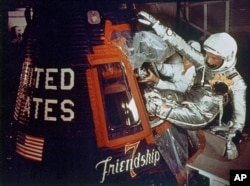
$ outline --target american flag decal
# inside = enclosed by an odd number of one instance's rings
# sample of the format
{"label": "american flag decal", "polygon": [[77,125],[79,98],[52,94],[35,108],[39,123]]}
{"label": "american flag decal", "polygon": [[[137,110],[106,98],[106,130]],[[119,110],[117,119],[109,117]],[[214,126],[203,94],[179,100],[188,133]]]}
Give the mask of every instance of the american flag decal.
{"label": "american flag decal", "polygon": [[18,132],[16,144],[16,152],[20,155],[28,159],[41,162],[42,160],[43,150],[44,144],[44,140],[43,138],[29,135],[27,135],[21,132]]}

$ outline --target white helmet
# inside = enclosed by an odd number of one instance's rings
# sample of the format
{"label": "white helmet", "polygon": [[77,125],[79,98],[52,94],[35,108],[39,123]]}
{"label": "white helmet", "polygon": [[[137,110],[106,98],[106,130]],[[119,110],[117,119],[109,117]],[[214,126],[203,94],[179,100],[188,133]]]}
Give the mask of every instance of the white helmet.
{"label": "white helmet", "polygon": [[229,34],[225,32],[221,32],[223,33],[218,33],[210,35],[205,41],[203,45],[204,50],[213,54],[220,56],[224,61],[222,66],[217,69],[218,70],[224,70],[224,68],[228,68],[233,66],[237,63],[236,62],[237,44],[235,40]]}

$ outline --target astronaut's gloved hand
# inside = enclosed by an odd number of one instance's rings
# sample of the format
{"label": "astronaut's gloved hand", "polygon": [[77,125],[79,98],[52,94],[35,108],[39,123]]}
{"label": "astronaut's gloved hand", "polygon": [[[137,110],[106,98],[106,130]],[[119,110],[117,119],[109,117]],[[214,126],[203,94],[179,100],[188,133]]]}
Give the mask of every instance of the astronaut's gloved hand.
{"label": "astronaut's gloved hand", "polygon": [[153,29],[154,29],[158,36],[159,36],[163,38],[164,38],[165,35],[167,30],[168,30],[168,28],[162,25],[159,20],[156,19],[151,15],[146,12],[142,11],[141,10],[138,14],[138,21],[146,25],[151,25]]}
{"label": "astronaut's gloved hand", "polygon": [[158,106],[150,100],[147,100],[146,105],[146,109],[150,117],[151,116],[156,116],[156,111]]}
{"label": "astronaut's gloved hand", "polygon": [[242,124],[234,123],[230,121],[232,124],[230,126],[229,132],[228,136],[229,134],[229,139],[233,139],[232,140],[236,145],[240,143],[241,143],[242,139],[243,124],[242,126]]}
{"label": "astronaut's gloved hand", "polygon": [[151,116],[156,116],[156,113],[159,108],[163,104],[163,100],[162,102],[161,98],[155,97],[149,97],[146,102],[146,108],[148,112],[150,115]]}
{"label": "astronaut's gloved hand", "polygon": [[146,108],[150,116],[157,116],[163,119],[166,119],[170,112],[171,111],[171,107],[168,107],[163,100],[161,95],[159,91],[155,89],[146,89],[144,95],[144,97],[146,101]]}
{"label": "astronaut's gloved hand", "polygon": [[155,18],[146,12],[144,11],[140,11],[138,14],[138,20],[139,22],[144,24],[147,25],[154,25],[157,21]]}
{"label": "astronaut's gloved hand", "polygon": [[238,152],[236,146],[232,141],[228,141],[227,144],[227,158],[230,160],[234,159],[238,157]]}

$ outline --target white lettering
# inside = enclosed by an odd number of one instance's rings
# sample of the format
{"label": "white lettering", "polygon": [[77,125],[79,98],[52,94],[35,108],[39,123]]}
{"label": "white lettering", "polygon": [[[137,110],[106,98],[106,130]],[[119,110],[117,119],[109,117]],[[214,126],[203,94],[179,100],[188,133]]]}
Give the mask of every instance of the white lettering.
{"label": "white lettering", "polygon": [[154,163],[154,167],[157,163],[158,162],[160,161],[160,155],[159,151],[155,151]]}
{"label": "white lettering", "polygon": [[141,158],[141,166],[145,166],[146,164],[146,162],[145,155],[142,155]]}
{"label": "white lettering", "polygon": [[37,72],[36,79],[35,88],[39,88],[39,87],[40,73],[45,71],[43,70],[45,69],[39,68],[35,68],[35,72]]}
{"label": "white lettering", "polygon": [[242,181],[247,178],[247,175],[245,174],[241,174]]}
{"label": "white lettering", "polygon": [[[45,83],[44,85],[45,90],[58,90],[58,88],[59,86],[61,90],[71,90],[74,86],[75,77],[74,76],[74,71],[70,68],[64,68],[60,69],[60,77],[59,76],[58,71],[59,73],[59,69],[55,68],[49,68],[45,69],[41,68],[35,68],[36,76],[35,84],[35,88],[40,88],[40,80],[43,74]],[[55,79],[58,75],[58,80],[56,79]],[[59,84],[60,82],[60,86]],[[60,81],[59,79],[60,78]]]}
{"label": "white lettering", "polygon": [[63,100],[61,104],[61,109],[64,113],[68,113],[69,115],[67,118],[65,115],[61,115],[61,119],[64,121],[72,121],[74,118],[74,111],[73,113],[72,109],[68,108],[66,108],[66,105],[69,105],[71,108],[74,107],[74,103],[70,100]]}
{"label": "white lettering", "polygon": [[111,162],[112,157],[110,156],[105,159],[106,160],[100,161],[100,162],[96,164],[95,168],[97,169],[99,165],[103,164],[104,165],[103,168],[102,180],[99,182],[102,183],[105,181],[106,174],[108,173],[107,170],[107,165],[110,160]]}
{"label": "white lettering", "polygon": [[45,89],[47,90],[51,89],[49,90],[57,90],[57,86],[53,85],[49,85],[51,84],[54,84],[53,78],[54,80],[53,76],[50,76],[52,72],[53,73],[57,73],[58,71],[58,69],[54,68],[48,68],[47,70],[46,68],[46,72],[45,85]]}
{"label": "white lettering", "polygon": [[245,174],[236,174],[234,178],[234,181],[245,181],[243,180],[247,178],[247,175]]}
{"label": "white lettering", "polygon": [[[71,90],[74,86],[75,77],[74,76],[74,71],[70,68],[64,68],[60,69],[56,68],[35,68],[36,75],[35,84],[35,88],[39,88],[43,88],[46,90]],[[39,119],[37,118],[42,117],[38,114],[42,112],[39,109],[43,108],[40,106],[43,105],[44,110],[44,114],[43,116],[45,121],[56,121],[59,119],[55,116],[53,116],[54,107],[52,107],[52,103],[54,105],[58,104],[58,100],[56,99],[49,99],[33,97],[32,100],[34,102],[35,110],[34,115],[34,119]],[[75,118],[75,114],[72,108],[75,106],[73,101],[72,101],[68,99],[64,99],[60,104],[60,109],[62,112],[60,115],[61,120],[64,121],[70,122],[71,121]],[[30,101],[27,99],[25,103],[25,107],[24,108],[27,113],[27,115],[30,115]],[[45,81],[44,82],[43,87],[41,83],[41,79]]]}
{"label": "white lettering", "polygon": [[115,174],[114,170],[115,166],[116,165],[112,164],[109,166],[108,172],[108,176],[110,173],[114,175]]}
{"label": "white lettering", "polygon": [[[61,69],[61,84],[60,86],[62,90],[71,90],[73,88],[74,84],[74,71],[72,69],[66,68],[68,69]],[[70,75],[69,84],[67,85],[65,84],[66,80],[65,74],[66,75],[68,73]]]}
{"label": "white lettering", "polygon": [[[42,112],[38,109],[44,108],[44,120],[47,121],[57,121],[57,117],[54,116],[49,116],[49,112],[50,114],[51,115],[53,112],[52,105],[55,105],[55,108],[58,103],[58,100],[54,99],[45,99],[34,97],[33,97],[32,101],[34,102],[35,108],[34,115],[34,119],[38,119],[39,117],[39,112]],[[73,110],[74,104],[74,102],[68,99],[64,99],[60,104],[60,109],[62,112],[63,113],[59,116],[62,120],[63,121],[69,122],[73,120],[75,118],[75,114]],[[30,106],[27,105],[27,108],[30,112]],[[30,104],[28,99],[26,100],[27,104],[29,103]]]}
{"label": "white lettering", "polygon": [[157,162],[159,162],[160,158],[160,152],[154,149],[149,150],[148,148],[145,153],[146,154],[142,154],[139,151],[136,155],[136,151],[138,148],[139,142],[136,142],[136,143],[125,145],[125,154],[128,150],[132,150],[132,153],[130,158],[123,160],[116,159],[115,163],[111,163],[112,157],[113,156],[110,156],[96,164],[96,168],[103,164],[102,177],[100,183],[104,182],[107,176],[125,172],[129,171],[131,177],[135,177],[136,175],[134,168],[138,168],[146,166],[151,164],[152,165],[156,166]]}
{"label": "white lettering", "polygon": [[125,161],[123,159],[120,164],[120,170],[118,171],[123,172],[124,170],[124,165]]}
{"label": "white lettering", "polygon": [[234,180],[235,181],[241,181],[239,174],[236,174]]}
{"label": "white lettering", "polygon": [[53,109],[48,106],[51,104],[56,104],[59,102],[57,100],[47,99],[45,101],[44,115],[44,119],[50,121],[57,121],[57,118],[55,117],[50,116],[49,118],[48,114],[49,112],[53,112]]}
{"label": "white lettering", "polygon": [[140,167],[140,162],[141,156],[140,158],[141,155],[139,151],[137,158],[136,156],[134,159],[134,167],[136,168]]}

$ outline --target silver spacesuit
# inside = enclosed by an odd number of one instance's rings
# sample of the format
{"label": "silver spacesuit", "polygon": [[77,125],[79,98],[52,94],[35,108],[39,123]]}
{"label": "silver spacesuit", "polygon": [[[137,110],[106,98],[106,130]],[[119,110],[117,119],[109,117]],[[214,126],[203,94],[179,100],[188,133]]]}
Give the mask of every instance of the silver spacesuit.
{"label": "silver spacesuit", "polygon": [[175,90],[183,93],[190,89],[193,84],[193,81],[196,73],[195,71],[195,67],[193,66],[188,69],[185,71],[181,56],[176,53],[168,59],[167,63],[164,63],[156,64],[156,66],[160,74],[165,75],[163,76],[171,77],[170,81],[165,81],[159,78],[159,82],[155,84],[154,88],[161,89],[166,89]]}
{"label": "silver spacesuit", "polygon": [[[196,80],[196,84],[200,84],[200,88],[205,85],[217,75],[220,75],[233,81],[228,93],[230,100],[228,101],[232,104],[233,112],[230,123],[230,130],[232,133],[238,130],[238,131],[242,132],[245,124],[246,110],[246,84],[241,76],[235,68],[237,48],[237,44],[233,38],[229,34],[225,33],[219,33],[211,35],[204,43],[203,47],[205,51],[221,57],[223,61],[222,65],[216,68],[208,65],[206,58],[202,53],[196,51],[189,45],[178,35],[169,28],[162,25],[153,17],[145,12],[139,12],[139,16],[143,16],[138,20],[145,24],[151,25],[157,34],[179,53],[184,56],[188,59],[196,66],[197,72]],[[166,120],[174,120],[174,123],[178,122],[193,121],[190,123],[202,123],[200,122],[194,122],[200,119],[196,114],[187,114],[186,116],[184,112],[179,112],[179,114],[176,113],[172,116],[175,118],[171,118],[172,114],[166,116]],[[204,104],[200,104],[200,106],[195,108],[200,114],[205,113],[214,112],[206,110],[211,107],[208,106],[209,102],[206,102],[207,106],[201,106]],[[202,95],[204,92],[196,92],[196,97],[207,97],[206,95]],[[210,103],[212,104],[215,102],[211,100],[216,99],[217,98],[211,97]],[[204,122],[209,122],[212,120],[205,118]],[[196,105],[194,101],[194,104],[190,104],[189,107]],[[201,127],[198,124],[197,127]],[[217,114],[217,112],[213,113]],[[205,125],[201,125],[202,127]]]}

